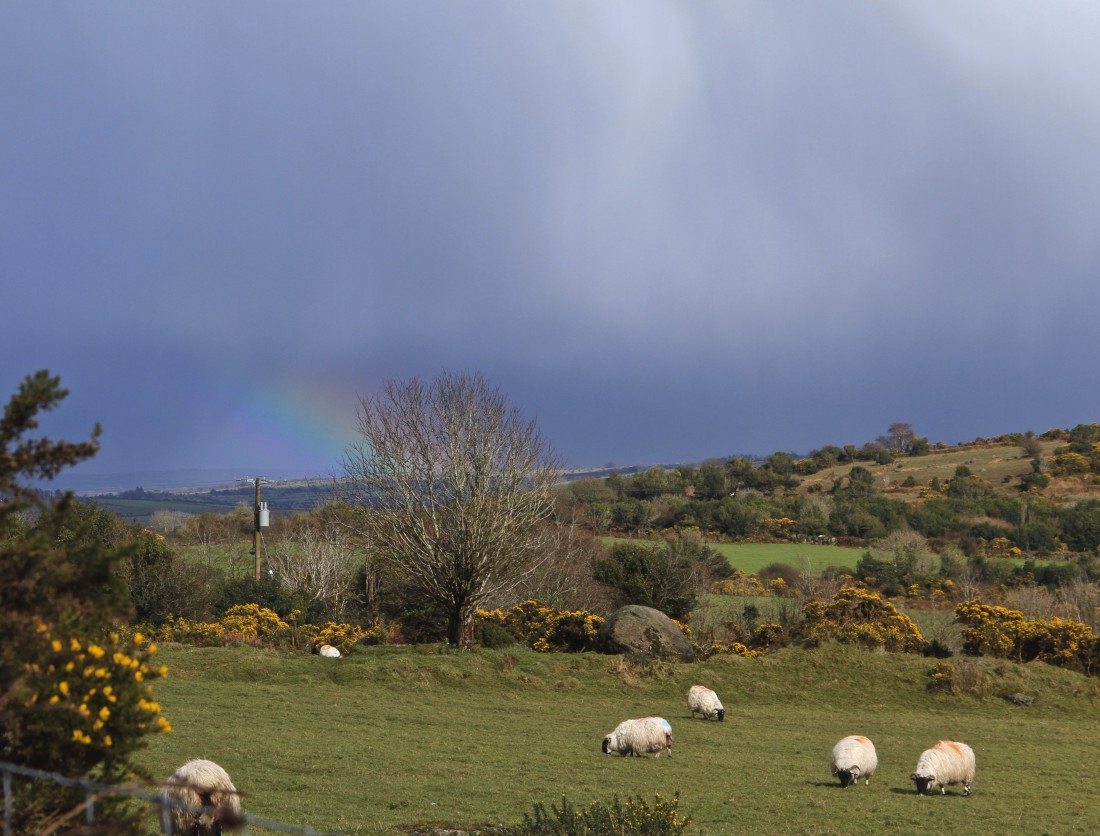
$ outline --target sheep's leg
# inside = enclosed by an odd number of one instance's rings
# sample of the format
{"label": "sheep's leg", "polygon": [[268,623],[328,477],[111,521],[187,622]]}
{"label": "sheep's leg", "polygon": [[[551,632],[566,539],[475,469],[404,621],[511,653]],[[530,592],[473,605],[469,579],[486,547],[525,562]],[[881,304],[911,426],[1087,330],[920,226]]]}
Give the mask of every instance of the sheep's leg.
{"label": "sheep's leg", "polygon": [[971,789],[969,783],[964,783],[964,791],[963,796],[966,797],[971,794]]}

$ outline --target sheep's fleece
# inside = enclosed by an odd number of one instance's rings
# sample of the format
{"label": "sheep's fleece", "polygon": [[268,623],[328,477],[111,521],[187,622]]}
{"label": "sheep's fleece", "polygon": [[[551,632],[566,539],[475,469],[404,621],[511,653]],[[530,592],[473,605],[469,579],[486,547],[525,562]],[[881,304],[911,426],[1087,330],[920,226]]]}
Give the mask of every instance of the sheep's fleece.
{"label": "sheep's fleece", "polygon": [[954,741],[942,740],[921,754],[916,769],[911,775],[919,794],[930,793],[937,784],[941,787],[941,794],[946,794],[946,786],[961,783],[964,788],[963,796],[969,796],[975,775],[976,761],[972,748],[966,744]]}
{"label": "sheep's fleece", "polygon": [[853,735],[841,739],[834,747],[831,754],[830,770],[833,775],[839,779],[842,788],[858,782],[859,777],[863,777],[866,784],[878,766],[877,752],[871,740],[862,735]]}
{"label": "sheep's fleece", "polygon": [[647,717],[624,721],[610,734],[603,739],[602,749],[605,754],[618,754],[622,756],[640,756],[652,753],[659,757],[661,750],[667,750],[671,758],[672,740],[672,730],[667,720],[659,717]]}
{"label": "sheep's fleece", "polygon": [[[236,789],[226,771],[219,765],[209,760],[197,759],[186,763],[165,781],[162,793],[165,798],[198,807],[205,806],[225,809],[236,815],[240,812],[240,800]],[[212,815],[190,813],[173,808],[172,813],[175,833],[191,833],[193,828],[204,828],[203,832],[220,833],[219,824]]]}

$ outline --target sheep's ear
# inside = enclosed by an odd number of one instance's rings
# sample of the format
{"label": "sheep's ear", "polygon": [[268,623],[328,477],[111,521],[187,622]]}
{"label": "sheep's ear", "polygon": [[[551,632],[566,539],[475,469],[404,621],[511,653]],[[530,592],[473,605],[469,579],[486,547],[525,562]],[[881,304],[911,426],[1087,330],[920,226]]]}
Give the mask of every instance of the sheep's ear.
{"label": "sheep's ear", "polygon": [[851,767],[849,771],[855,776],[859,775],[861,771],[860,767],[857,765]]}
{"label": "sheep's ear", "polygon": [[913,772],[915,773],[911,773],[910,777],[910,781],[911,780],[915,781],[918,777],[917,773]]}

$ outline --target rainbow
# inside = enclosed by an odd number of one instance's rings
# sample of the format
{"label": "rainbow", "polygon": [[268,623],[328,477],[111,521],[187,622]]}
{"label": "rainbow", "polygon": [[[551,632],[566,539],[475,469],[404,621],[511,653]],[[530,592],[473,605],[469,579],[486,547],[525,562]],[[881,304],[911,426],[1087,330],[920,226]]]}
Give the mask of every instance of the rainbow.
{"label": "rainbow", "polygon": [[220,445],[233,451],[233,458],[244,464],[252,464],[281,469],[306,469],[300,475],[325,475],[339,471],[339,462],[347,445],[355,440],[356,398],[345,386],[326,385],[322,380],[277,380],[259,385],[224,379],[216,383],[217,394],[207,402],[223,404],[225,419],[217,429]]}

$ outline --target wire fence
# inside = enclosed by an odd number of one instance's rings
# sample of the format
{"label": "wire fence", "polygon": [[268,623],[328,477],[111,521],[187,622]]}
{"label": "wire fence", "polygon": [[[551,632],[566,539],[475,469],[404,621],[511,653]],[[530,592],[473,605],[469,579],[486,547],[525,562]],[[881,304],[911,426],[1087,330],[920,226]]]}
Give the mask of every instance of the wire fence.
{"label": "wire fence", "polygon": [[[84,791],[86,799],[67,815],[76,819],[82,812],[85,824],[94,824],[96,800],[105,796],[127,796],[155,808],[161,834],[172,834],[172,811],[176,810],[191,814],[214,816],[219,814],[218,808],[195,806],[166,798],[160,790],[155,791],[138,785],[108,785],[82,778],[70,778],[59,774],[26,767],[0,761],[3,797],[3,836],[13,836],[14,802],[13,775],[36,781],[48,781],[63,787]],[[297,834],[301,836],[337,836],[331,831],[321,831],[308,826],[294,825],[273,821],[243,812],[232,817],[243,826],[239,833],[247,833],[249,826],[280,833]]]}

